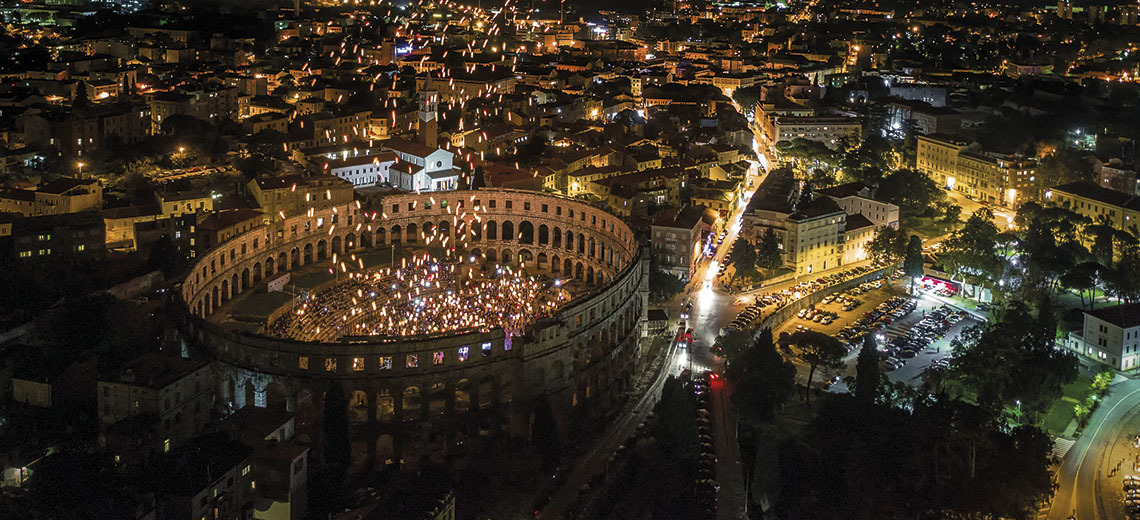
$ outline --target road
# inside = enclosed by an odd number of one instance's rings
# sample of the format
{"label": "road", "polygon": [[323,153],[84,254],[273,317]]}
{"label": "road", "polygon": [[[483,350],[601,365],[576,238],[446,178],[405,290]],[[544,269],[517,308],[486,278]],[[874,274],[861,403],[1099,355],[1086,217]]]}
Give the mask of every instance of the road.
{"label": "road", "polygon": [[[608,459],[623,442],[633,434],[657,403],[665,378],[691,368],[695,373],[705,370],[723,371],[723,361],[710,353],[708,347],[719,333],[721,325],[735,315],[736,309],[731,305],[735,297],[713,290],[711,281],[728,248],[739,232],[738,220],[751,194],[750,190],[743,201],[728,218],[728,236],[712,258],[701,263],[684,293],[676,297],[668,307],[670,316],[677,316],[680,303],[696,294],[693,311],[686,323],[694,329],[694,336],[700,338],[699,345],[681,349],[671,342],[665,355],[663,369],[658,372],[641,394],[627,403],[607,429],[573,467],[565,483],[555,491],[541,513],[542,518],[566,518],[568,510],[578,497],[579,490],[595,476],[605,470]],[[717,474],[722,486],[718,498],[718,518],[743,518],[744,486],[738,459],[734,434],[725,425],[732,423],[731,411],[727,406],[728,394],[723,386],[718,386],[714,395],[717,402],[712,408],[715,422],[714,433],[718,462]],[[763,172],[758,170],[759,175],[748,175],[753,187],[763,180]],[[725,511],[741,511],[737,516]],[[734,468],[738,479],[731,475]]]}
{"label": "road", "polygon": [[[1090,420],[1082,435],[1070,449],[1064,458],[1058,471],[1058,487],[1048,511],[1048,520],[1066,520],[1074,515],[1077,520],[1117,520],[1126,518],[1123,508],[1122,480],[1124,475],[1140,475],[1136,466],[1139,455],[1132,442],[1140,432],[1140,380],[1127,379],[1112,385],[1107,396]],[[1123,461],[1118,472],[1113,471]]]}
{"label": "road", "polygon": [[[981,203],[967,198],[959,192],[953,191],[946,191],[948,201],[961,207],[963,220],[968,218],[974,212],[983,207]],[[1013,220],[1016,215],[1016,211],[991,205],[989,207],[993,212],[995,225],[1002,231],[1008,230],[1013,224]]]}

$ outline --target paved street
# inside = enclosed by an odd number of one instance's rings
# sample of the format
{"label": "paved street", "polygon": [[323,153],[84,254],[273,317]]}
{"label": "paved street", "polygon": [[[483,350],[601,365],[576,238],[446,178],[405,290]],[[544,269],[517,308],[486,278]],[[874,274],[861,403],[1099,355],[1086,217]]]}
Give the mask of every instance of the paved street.
{"label": "paved street", "polygon": [[[1058,487],[1047,515],[1048,520],[1066,520],[1073,516],[1078,520],[1113,520],[1124,519],[1122,481],[1124,475],[1140,475],[1140,471],[1135,468],[1137,452],[1132,443],[1140,431],[1140,381],[1129,379],[1113,384],[1104,401],[1091,418],[1083,434],[1065,455],[1058,472]],[[1120,470],[1109,476],[1121,461]]]}

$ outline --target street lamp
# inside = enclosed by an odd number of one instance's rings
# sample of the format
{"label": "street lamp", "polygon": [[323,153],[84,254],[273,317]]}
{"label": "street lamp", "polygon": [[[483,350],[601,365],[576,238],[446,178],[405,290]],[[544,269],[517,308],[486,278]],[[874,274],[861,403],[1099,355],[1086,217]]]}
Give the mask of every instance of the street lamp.
{"label": "street lamp", "polygon": [[85,165],[85,163],[81,161],[80,160],[77,164],[79,177],[82,178],[82,169]]}
{"label": "street lamp", "polygon": [[1021,417],[1021,402],[1020,400],[1016,400],[1017,414],[1018,418],[1018,422],[1020,423]]}

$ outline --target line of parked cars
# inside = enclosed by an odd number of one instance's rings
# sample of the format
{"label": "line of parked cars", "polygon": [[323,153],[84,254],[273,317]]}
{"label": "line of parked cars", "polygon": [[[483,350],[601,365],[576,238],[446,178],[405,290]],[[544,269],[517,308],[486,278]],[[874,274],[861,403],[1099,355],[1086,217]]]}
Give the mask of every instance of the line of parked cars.
{"label": "line of parked cars", "polygon": [[[862,266],[843,272],[800,282],[791,287],[780,290],[762,294],[756,296],[754,303],[745,308],[722,333],[729,330],[743,330],[760,316],[760,310],[770,306],[774,307],[773,312],[793,301],[806,295],[842,282],[871,271],[875,267],[867,266]],[[863,284],[860,286],[878,283],[881,288],[882,281],[880,280]],[[751,319],[744,315],[750,312],[755,315]]]}
{"label": "line of parked cars", "polygon": [[[905,364],[905,360],[916,357],[918,353],[927,348],[934,342],[942,338],[948,329],[963,318],[963,314],[944,305],[927,313],[923,318],[903,335],[893,339],[881,350],[881,355],[885,357],[884,364],[887,369],[894,370]],[[938,360],[939,367],[948,367],[949,360]]]}
{"label": "line of parked cars", "polygon": [[717,496],[720,486],[716,479],[716,466],[717,460],[713,442],[709,401],[710,390],[709,385],[712,380],[720,377],[714,372],[707,372],[692,378],[692,387],[697,400],[697,423],[699,454],[695,487],[699,508],[704,514],[706,518],[715,518],[717,509]]}
{"label": "line of parked cars", "polygon": [[797,313],[797,317],[802,319],[823,325],[830,325],[838,316],[835,312],[825,311],[812,307],[807,307],[809,308],[802,309]]}

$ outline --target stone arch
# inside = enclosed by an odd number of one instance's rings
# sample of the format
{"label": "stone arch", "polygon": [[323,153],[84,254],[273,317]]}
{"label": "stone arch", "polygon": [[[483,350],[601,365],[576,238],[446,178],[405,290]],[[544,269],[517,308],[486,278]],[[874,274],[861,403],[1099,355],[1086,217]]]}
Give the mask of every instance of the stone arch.
{"label": "stone arch", "polygon": [[572,231],[568,230],[565,233],[564,245],[566,249],[572,251],[573,249],[574,235]]}
{"label": "stone arch", "polygon": [[524,220],[519,223],[518,229],[519,243],[522,244],[533,244],[535,239],[535,229],[532,222]]}
{"label": "stone arch", "polygon": [[362,247],[371,248],[374,246],[373,239],[373,234],[370,229],[365,229],[367,230],[362,231],[360,237],[360,244]]}
{"label": "stone arch", "polygon": [[448,397],[445,384],[441,382],[437,382],[432,385],[429,392],[428,405],[428,414],[433,417],[442,415],[446,413]]}
{"label": "stone arch", "polygon": [[585,236],[580,232],[577,237],[577,251],[579,255],[585,254]]}
{"label": "stone arch", "polygon": [[596,243],[594,238],[590,237],[588,240],[587,255],[590,259],[595,257]]}
{"label": "stone arch", "polygon": [[402,227],[398,224],[391,226],[391,229],[389,239],[390,244],[401,244],[403,240],[403,231]]}
{"label": "stone arch", "polygon": [[562,232],[560,228],[556,226],[553,229],[552,241],[551,246],[557,248],[562,247]]}
{"label": "stone arch", "polygon": [[468,412],[471,408],[471,384],[469,379],[461,379],[456,384],[454,390],[454,408],[455,412],[459,413]]}
{"label": "stone arch", "polygon": [[301,265],[301,252],[298,247],[294,246],[290,251],[289,255],[290,259],[290,265],[289,263],[291,269],[299,268]]}
{"label": "stone arch", "polygon": [[484,409],[489,408],[494,402],[495,381],[494,376],[488,375],[480,378],[477,390],[478,402],[478,409]]}
{"label": "stone arch", "polygon": [[275,273],[275,259],[271,256],[265,260],[265,277],[269,277]]}
{"label": "stone arch", "polygon": [[557,273],[561,271],[560,259],[558,255],[556,254],[551,257],[550,268],[551,272]]}
{"label": "stone arch", "polygon": [[549,244],[550,238],[550,234],[549,229],[546,224],[541,224],[538,229],[538,244],[545,246]]}
{"label": "stone arch", "polygon": [[285,410],[289,408],[286,389],[284,384],[278,382],[268,383],[265,390],[266,396],[266,407],[270,409]]}
{"label": "stone arch", "polygon": [[348,412],[349,420],[350,424],[362,424],[368,421],[368,396],[366,391],[357,389],[353,391],[350,397]]}
{"label": "stone arch", "polygon": [[502,224],[501,240],[506,241],[515,241],[517,238],[515,234],[515,229],[514,224],[510,221],[504,221]]}
{"label": "stone arch", "polygon": [[582,262],[577,262],[575,266],[575,278],[580,280],[584,279],[584,273],[585,275],[584,267]]}
{"label": "stone arch", "polygon": [[418,242],[419,238],[419,228],[416,223],[409,223],[406,227],[406,242],[409,244],[414,244]]}
{"label": "stone arch", "polygon": [[551,368],[548,375],[549,379],[548,388],[557,388],[561,387],[565,380],[565,364],[560,360],[556,360],[551,364]]}
{"label": "stone arch", "polygon": [[436,229],[437,238],[441,240],[445,238],[451,238],[451,223],[445,220],[439,222]]}
{"label": "stone arch", "polygon": [[419,418],[422,401],[422,394],[418,386],[410,386],[405,389],[402,397],[401,408],[404,420],[418,420]]}
{"label": "stone arch", "polygon": [[549,259],[544,252],[540,252],[537,258],[537,266],[540,270],[543,269],[549,269]]}
{"label": "stone arch", "polygon": [[343,254],[343,250],[342,248],[343,242],[340,236],[335,236],[335,234],[331,240],[331,250],[332,254],[337,255]]}
{"label": "stone arch", "polygon": [[533,254],[527,249],[521,249],[518,254],[518,261],[520,265],[528,265],[532,263],[534,259]]}
{"label": "stone arch", "polygon": [[230,284],[230,290],[231,298],[241,293],[241,282],[239,278],[239,274],[235,272],[232,274]]}
{"label": "stone arch", "polygon": [[357,242],[357,238],[354,233],[350,233],[345,236],[344,247],[344,251],[350,251],[356,249],[358,245]]}
{"label": "stone arch", "polygon": [[477,261],[481,259],[483,254],[480,248],[474,248],[470,250],[470,256],[474,258]]}
{"label": "stone arch", "polygon": [[586,284],[594,284],[595,278],[594,274],[594,270],[592,266],[587,267],[586,274]]}
{"label": "stone arch", "polygon": [[470,235],[473,241],[477,242],[481,241],[483,232],[483,226],[481,223],[473,222],[469,222],[467,225],[469,229]]}
{"label": "stone arch", "polygon": [[317,243],[317,260],[322,261],[328,258],[328,245],[326,240],[322,238]]}
{"label": "stone arch", "polygon": [[314,251],[313,245],[310,243],[306,243],[303,248],[303,256],[304,263],[309,264],[314,261],[313,255]]}
{"label": "stone arch", "polygon": [[375,451],[377,460],[379,460],[387,462],[392,461],[396,458],[395,439],[393,435],[385,433],[378,436],[376,440],[376,446]]}
{"label": "stone arch", "polygon": [[385,388],[377,391],[376,404],[376,419],[382,422],[393,422],[395,415],[395,399],[392,395],[390,389]]}
{"label": "stone arch", "polygon": [[251,273],[249,268],[244,268],[241,274],[240,292],[243,292],[247,290],[252,286]]}
{"label": "stone arch", "polygon": [[501,254],[501,263],[507,265],[511,264],[513,257],[512,251],[508,249],[504,249]]}
{"label": "stone arch", "polygon": [[489,240],[497,240],[498,234],[497,224],[495,220],[489,220],[484,224],[486,238]]}
{"label": "stone arch", "polygon": [[220,286],[220,292],[221,298],[220,302],[228,302],[231,298],[229,280],[223,279]]}
{"label": "stone arch", "polygon": [[571,259],[565,258],[563,265],[563,276],[569,277],[573,277],[573,265]]}
{"label": "stone arch", "polygon": [[388,245],[387,228],[383,226],[379,226],[376,231],[374,236],[375,246],[384,245]]}
{"label": "stone arch", "polygon": [[605,273],[600,269],[596,272],[596,280],[598,285],[603,285],[606,277]]}
{"label": "stone arch", "polygon": [[499,259],[497,255],[497,251],[493,248],[489,248],[485,253],[485,259],[486,259],[493,263],[498,263]]}
{"label": "stone arch", "polygon": [[541,395],[545,394],[546,382],[546,371],[539,367],[532,370],[527,382],[528,384],[528,389],[531,395]]}
{"label": "stone arch", "polygon": [[209,292],[204,296],[205,304],[206,314],[211,314],[214,309],[214,305],[217,300],[218,296],[216,287],[214,287],[211,292]]}
{"label": "stone arch", "polygon": [[278,253],[277,266],[277,272],[283,272],[288,270],[289,262],[287,254],[284,252]]}
{"label": "stone arch", "polygon": [[254,284],[259,283],[263,276],[262,271],[262,264],[259,262],[255,262],[252,272],[252,281]]}

